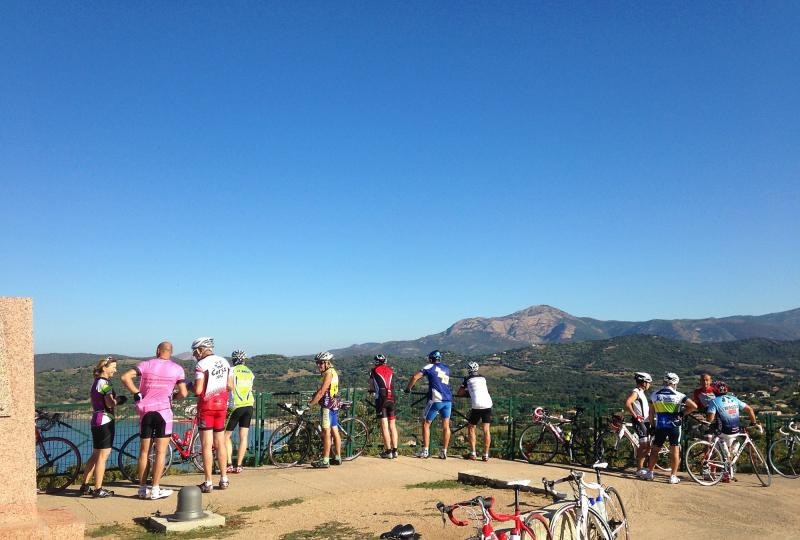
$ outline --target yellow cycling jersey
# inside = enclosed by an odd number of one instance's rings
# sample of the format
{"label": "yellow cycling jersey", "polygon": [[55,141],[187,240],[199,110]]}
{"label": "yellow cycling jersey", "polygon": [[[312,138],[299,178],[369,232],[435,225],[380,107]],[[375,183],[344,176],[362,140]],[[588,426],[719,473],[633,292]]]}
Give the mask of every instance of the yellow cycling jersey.
{"label": "yellow cycling jersey", "polygon": [[232,372],[234,386],[232,392],[230,392],[231,400],[231,408],[234,409],[247,406],[252,406],[255,400],[254,395],[252,390],[254,382],[254,373],[245,365],[241,364],[233,367]]}

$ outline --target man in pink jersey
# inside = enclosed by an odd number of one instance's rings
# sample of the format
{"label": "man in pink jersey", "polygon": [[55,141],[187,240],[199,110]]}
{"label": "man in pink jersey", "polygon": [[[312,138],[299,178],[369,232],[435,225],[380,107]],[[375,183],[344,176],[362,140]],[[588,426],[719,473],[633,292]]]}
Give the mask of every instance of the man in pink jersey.
{"label": "man in pink jersey", "polygon": [[[188,395],[183,368],[171,360],[173,346],[168,342],[162,342],[157,346],[156,357],[142,362],[122,375],[121,381],[134,396],[135,405],[140,418],[140,448],[138,460],[139,489],[138,496],[142,499],[160,499],[170,495],[172,490],[159,488],[160,479],[164,470],[166,453],[172,432],[173,417],[171,400],[175,386],[177,386],[177,399],[183,399]],[[146,473],[148,462],[148,454],[153,439],[155,442],[156,453],[152,476],[152,488],[149,493],[146,486]],[[139,388],[134,383],[134,379],[139,376]]]}
{"label": "man in pink jersey", "polygon": [[202,337],[195,340],[192,345],[193,356],[197,361],[195,368],[195,379],[192,390],[198,396],[198,427],[200,433],[205,480],[200,486],[202,493],[211,493],[213,489],[212,473],[213,465],[213,450],[216,449],[217,459],[221,477],[218,485],[220,489],[227,489],[229,485],[226,471],[227,467],[227,448],[225,436],[225,424],[227,412],[228,391],[233,389],[233,380],[230,365],[225,358],[214,354],[214,339],[209,337]]}

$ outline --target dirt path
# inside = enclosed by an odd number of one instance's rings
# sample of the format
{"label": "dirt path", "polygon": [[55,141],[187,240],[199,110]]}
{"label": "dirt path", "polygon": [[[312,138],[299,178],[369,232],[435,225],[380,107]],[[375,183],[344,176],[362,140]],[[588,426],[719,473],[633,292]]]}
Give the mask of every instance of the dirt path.
{"label": "dirt path", "polygon": [[[493,494],[502,507],[513,502],[513,492],[479,487],[446,485],[437,489],[407,489],[407,485],[434,481],[455,480],[459,471],[474,470],[499,478],[526,478],[538,485],[542,477],[555,478],[565,474],[563,468],[497,460],[486,463],[467,462],[459,458],[422,460],[406,457],[391,461],[363,457],[353,462],[326,470],[316,470],[304,467],[284,470],[266,467],[231,476],[231,489],[203,496],[206,506],[231,517],[238,526],[225,532],[224,537],[248,539],[279,539],[285,534],[300,530],[312,530],[328,522],[338,522],[350,528],[340,538],[363,538],[358,532],[375,534],[387,530],[397,523],[412,522],[425,539],[465,539],[471,531],[448,524],[444,527],[434,504],[439,500],[450,503],[479,494]],[[770,488],[761,488],[745,474],[739,482],[708,487],[699,486],[686,477],[679,486],[668,485],[664,480],[648,483],[610,473],[603,478],[621,492],[631,522],[633,537],[638,540],[662,540],[665,536],[737,539],[783,539],[800,537],[800,514],[796,497],[800,494],[800,482],[776,478]],[[41,508],[65,507],[84,518],[90,531],[101,525],[120,524],[123,538],[129,537],[134,518],[149,515],[157,510],[170,514],[175,510],[176,496],[158,501],[141,501],[135,498],[135,489],[126,485],[112,487],[117,495],[109,499],[97,500],[72,496],[39,496]],[[199,483],[199,475],[169,476],[168,488]],[[541,495],[525,494],[522,501],[532,509],[549,504]],[[305,538],[338,538],[319,529],[316,533],[301,536]],[[269,506],[289,502],[293,502],[278,509]]]}

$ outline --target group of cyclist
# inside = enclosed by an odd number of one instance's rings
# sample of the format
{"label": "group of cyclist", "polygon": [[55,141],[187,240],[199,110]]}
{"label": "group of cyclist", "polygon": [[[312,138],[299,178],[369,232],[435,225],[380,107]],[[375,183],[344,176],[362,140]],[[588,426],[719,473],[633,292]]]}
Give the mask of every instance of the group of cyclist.
{"label": "group of cyclist", "polygon": [[653,380],[650,374],[645,372],[636,372],[634,376],[636,385],[624,402],[625,408],[632,418],[634,429],[639,439],[639,445],[636,456],[637,466],[637,477],[643,480],[653,480],[655,466],[661,449],[668,440],[670,447],[670,485],[681,482],[677,474],[680,463],[680,444],[684,416],[697,412],[705,415],[705,421],[721,434],[726,445],[730,445],[740,430],[740,411],[748,412],[752,425],[759,426],[754,410],[731,393],[727,384],[722,381],[712,381],[712,376],[706,372],[701,375],[701,386],[693,391],[693,399],[676,390],[680,379],[677,374],[670,372],[665,373],[662,388],[650,392]]}
{"label": "group of cyclist", "polygon": [[[205,479],[199,486],[203,493],[213,492],[213,455],[215,450],[220,474],[218,489],[227,489],[230,484],[227,473],[241,473],[246,448],[247,436],[253,412],[253,373],[244,363],[246,356],[243,351],[237,350],[232,353],[232,367],[225,357],[214,354],[214,339],[209,337],[200,337],[192,343],[192,354],[196,361],[194,379],[187,382],[183,368],[171,359],[173,348],[170,342],[159,343],[154,357],[139,363],[121,376],[121,382],[132,395],[139,418],[140,447],[138,457],[139,499],[160,499],[172,495],[172,490],[159,487],[173,428],[172,401],[186,398],[190,391],[197,397],[197,417]],[[99,498],[110,497],[114,492],[102,487],[106,461],[111,451],[115,430],[115,407],[127,401],[127,397],[115,394],[110,381],[117,369],[117,361],[111,356],[97,362],[90,394],[93,411],[91,425],[94,450],[86,468],[79,493]],[[235,467],[231,455],[231,435],[238,426],[241,442]],[[152,467],[152,486],[147,488],[147,472]],[[151,444],[155,445],[153,461],[149,463]],[[94,487],[88,486],[94,474]]]}

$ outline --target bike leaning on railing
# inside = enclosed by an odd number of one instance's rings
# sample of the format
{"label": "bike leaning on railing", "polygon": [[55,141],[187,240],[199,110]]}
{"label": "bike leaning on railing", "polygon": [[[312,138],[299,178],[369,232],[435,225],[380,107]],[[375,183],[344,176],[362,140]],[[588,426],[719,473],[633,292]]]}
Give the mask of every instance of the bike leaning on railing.
{"label": "bike leaning on railing", "polygon": [[[591,429],[581,425],[579,420],[585,409],[581,407],[576,408],[576,412],[571,419],[560,416],[549,415],[543,408],[537,407],[534,411],[532,419],[534,423],[522,431],[519,440],[519,448],[522,455],[530,464],[544,464],[553,460],[561,447],[570,463],[577,463],[583,465],[590,465],[593,461],[593,447],[591,435]],[[563,425],[571,425],[571,431],[564,430]]]}
{"label": "bike leaning on railing", "polygon": [[782,476],[792,479],[800,478],[800,429],[797,428],[794,422],[790,422],[785,430],[782,426],[779,430],[780,437],[773,441],[769,448],[768,457],[769,463],[773,470]]}
{"label": "bike leaning on railing", "polygon": [[[623,416],[613,415],[608,422],[607,427],[598,438],[595,444],[595,459],[600,462],[607,462],[609,470],[616,470],[620,471],[634,467],[636,462],[636,457],[640,444],[638,435],[631,430],[632,424],[625,422]],[[667,442],[660,449],[656,467],[665,471],[670,469],[669,452],[669,446]]]}
{"label": "bike leaning on railing", "polygon": [[61,492],[74,483],[81,471],[81,456],[77,447],[70,440],[60,437],[47,437],[42,435],[58,424],[73,430],[73,427],[61,420],[62,416],[60,413],[47,413],[36,409],[35,425],[36,453],[37,466],[36,471],[37,493],[43,493],[52,494]]}
{"label": "bike leaning on railing", "polygon": [[[726,477],[731,481],[735,481],[737,463],[742,454],[747,453],[754,472],[762,485],[767,488],[771,483],[771,472],[764,458],[751,438],[750,430],[757,429],[761,434],[763,430],[760,425],[756,424],[743,429],[738,434],[726,435],[718,433],[708,436],[708,440],[699,440],[689,445],[685,453],[684,460],[686,468],[691,478],[696,482],[705,486],[710,486],[718,483]],[[709,422],[704,423],[711,426]]]}
{"label": "bike leaning on railing", "polygon": [[[296,407],[290,403],[277,404],[279,408],[291,414],[294,418],[278,426],[272,433],[267,444],[267,450],[270,462],[274,465],[280,467],[290,467],[304,462],[321,454],[322,446],[322,428],[318,421],[311,420],[308,407]],[[339,431],[343,453],[342,460],[347,461],[354,460],[362,454],[369,442],[369,431],[366,424],[360,419],[351,416],[339,420]],[[352,408],[352,401],[342,401],[339,414],[344,414]]]}
{"label": "bike leaning on railing", "polygon": [[[446,515],[454,525],[461,527],[469,526],[469,521],[459,519],[453,514],[460,508],[465,508],[467,516],[475,522],[476,534],[468,540],[533,540],[552,539],[547,520],[540,512],[534,511],[521,515],[519,508],[519,492],[522,487],[529,484],[529,480],[509,481],[508,486],[514,488],[515,493],[514,514],[500,514],[494,511],[494,498],[478,496],[472,499],[449,506],[439,501],[436,506],[442,515],[443,524]],[[513,527],[509,529],[495,530],[492,525],[493,520],[499,522],[513,522]]]}
{"label": "bike leaning on railing", "polygon": [[[564,503],[551,515],[549,529],[554,539],[597,540],[628,540],[630,537],[628,520],[621,497],[615,488],[604,485],[601,481],[600,471],[608,466],[605,462],[593,464],[597,479],[595,483],[585,481],[585,472],[571,470],[569,476],[556,480],[542,479],[545,490],[555,501]],[[556,491],[553,486],[568,481],[573,488],[576,499],[566,502],[567,494]],[[588,494],[587,490],[597,491],[597,496],[593,497]]]}

